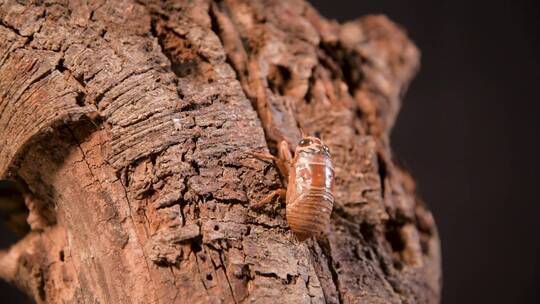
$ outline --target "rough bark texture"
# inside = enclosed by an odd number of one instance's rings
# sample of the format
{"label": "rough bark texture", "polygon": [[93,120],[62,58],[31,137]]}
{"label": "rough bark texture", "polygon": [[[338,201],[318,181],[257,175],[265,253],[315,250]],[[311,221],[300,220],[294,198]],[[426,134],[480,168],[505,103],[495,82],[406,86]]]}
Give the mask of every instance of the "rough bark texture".
{"label": "rough bark texture", "polygon": [[[393,162],[388,137],[399,109],[400,100],[418,67],[419,53],[400,28],[383,16],[368,16],[343,24],[326,20],[304,1],[205,1],[0,1],[0,179],[14,180],[23,191],[32,230],[24,239],[0,255],[0,276],[28,292],[39,303],[438,303],[441,285],[439,241],[431,214],[415,195],[413,179]],[[309,134],[319,133],[331,149],[336,169],[336,200],[330,229],[324,238],[298,243],[288,228],[282,203],[276,202],[260,212],[248,206],[282,185],[274,164],[251,157],[251,151],[274,151],[277,142],[284,139],[295,145],[301,128]]]}

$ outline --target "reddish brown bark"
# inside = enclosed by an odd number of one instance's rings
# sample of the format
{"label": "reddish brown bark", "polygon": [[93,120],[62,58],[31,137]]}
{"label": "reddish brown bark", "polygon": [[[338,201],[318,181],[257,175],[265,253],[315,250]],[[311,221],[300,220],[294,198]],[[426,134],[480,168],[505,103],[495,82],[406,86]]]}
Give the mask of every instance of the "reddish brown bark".
{"label": "reddish brown bark", "polygon": [[[440,295],[440,256],[437,232],[430,213],[414,194],[414,181],[393,162],[388,138],[406,88],[418,67],[419,52],[398,26],[382,16],[368,16],[343,24],[326,20],[304,1],[125,1],[81,1],[21,3],[7,0],[0,5],[0,179],[14,180],[23,190],[32,230],[24,239],[0,255],[0,276],[28,292],[37,302],[118,303],[276,303],[437,303]],[[299,139],[300,128],[311,134],[319,133],[330,147],[336,169],[335,204],[329,231],[324,237],[298,243],[287,226],[283,206],[277,202],[260,211],[248,207],[282,184],[273,164],[251,157],[251,151],[274,151],[277,142],[284,139],[293,144]]]}

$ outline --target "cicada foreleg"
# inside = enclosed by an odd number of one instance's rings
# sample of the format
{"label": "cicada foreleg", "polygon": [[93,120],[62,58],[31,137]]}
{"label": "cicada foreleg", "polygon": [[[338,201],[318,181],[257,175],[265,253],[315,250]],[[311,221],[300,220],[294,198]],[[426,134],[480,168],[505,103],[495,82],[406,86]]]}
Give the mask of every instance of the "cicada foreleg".
{"label": "cicada foreleg", "polygon": [[264,160],[273,161],[276,165],[280,173],[284,180],[284,182],[288,182],[289,173],[292,161],[292,155],[290,150],[289,145],[284,139],[278,146],[278,153],[277,157],[267,152],[262,152],[258,151],[250,152],[250,154],[257,158]]}
{"label": "cicada foreleg", "polygon": [[273,191],[259,201],[250,205],[254,209],[259,209],[263,207],[267,204],[271,202],[276,197],[274,196],[279,196],[280,198],[285,199],[286,195],[286,189],[281,188]]}
{"label": "cicada foreleg", "polygon": [[[278,155],[277,157],[267,152],[251,152],[252,155],[260,159],[272,161],[275,163],[282,177],[285,184],[288,182],[290,168],[292,163],[292,155],[289,146],[287,142],[283,140],[278,146]],[[276,190],[275,190],[259,201],[251,205],[254,209],[260,208],[267,204],[271,202],[276,195],[278,195],[285,200],[287,189],[281,188]]]}

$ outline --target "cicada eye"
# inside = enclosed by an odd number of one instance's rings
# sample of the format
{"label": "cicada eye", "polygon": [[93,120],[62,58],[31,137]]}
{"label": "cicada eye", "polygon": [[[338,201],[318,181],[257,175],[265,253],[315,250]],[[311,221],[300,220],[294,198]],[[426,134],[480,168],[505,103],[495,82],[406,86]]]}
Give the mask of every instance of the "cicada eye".
{"label": "cicada eye", "polygon": [[329,148],[325,145],[324,144],[323,149],[327,154],[330,154],[330,152]]}
{"label": "cicada eye", "polygon": [[303,147],[308,146],[312,144],[312,140],[310,139],[305,138],[303,139],[299,142],[299,145]]}

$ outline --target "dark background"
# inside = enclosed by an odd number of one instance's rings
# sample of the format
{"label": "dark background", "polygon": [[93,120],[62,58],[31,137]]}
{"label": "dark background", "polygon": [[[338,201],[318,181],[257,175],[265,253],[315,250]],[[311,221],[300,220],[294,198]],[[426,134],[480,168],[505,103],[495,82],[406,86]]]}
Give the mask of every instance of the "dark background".
{"label": "dark background", "polygon": [[[310,0],[312,4],[326,17],[343,21],[372,13],[383,13],[404,27],[422,52],[422,69],[410,87],[392,137],[395,152],[418,180],[420,194],[431,208],[438,224],[442,245],[444,278],[443,303],[540,303],[540,228],[539,129],[540,99],[538,95],[540,76],[540,10],[535,1],[437,1],[419,0],[399,1],[381,0],[357,1],[335,0]],[[7,285],[0,281],[0,303],[18,303],[21,298]],[[0,231],[0,248],[6,246],[11,238]]]}
{"label": "dark background", "polygon": [[434,213],[441,237],[443,260],[443,303],[540,303],[540,167],[539,163],[540,67],[540,7],[533,1],[459,1],[415,0],[401,1],[379,0],[350,1],[342,0],[310,1],[322,15],[342,21],[373,13],[383,13],[404,27],[422,52],[422,68],[410,87],[392,136],[392,144],[396,153],[417,179],[420,194]]}

